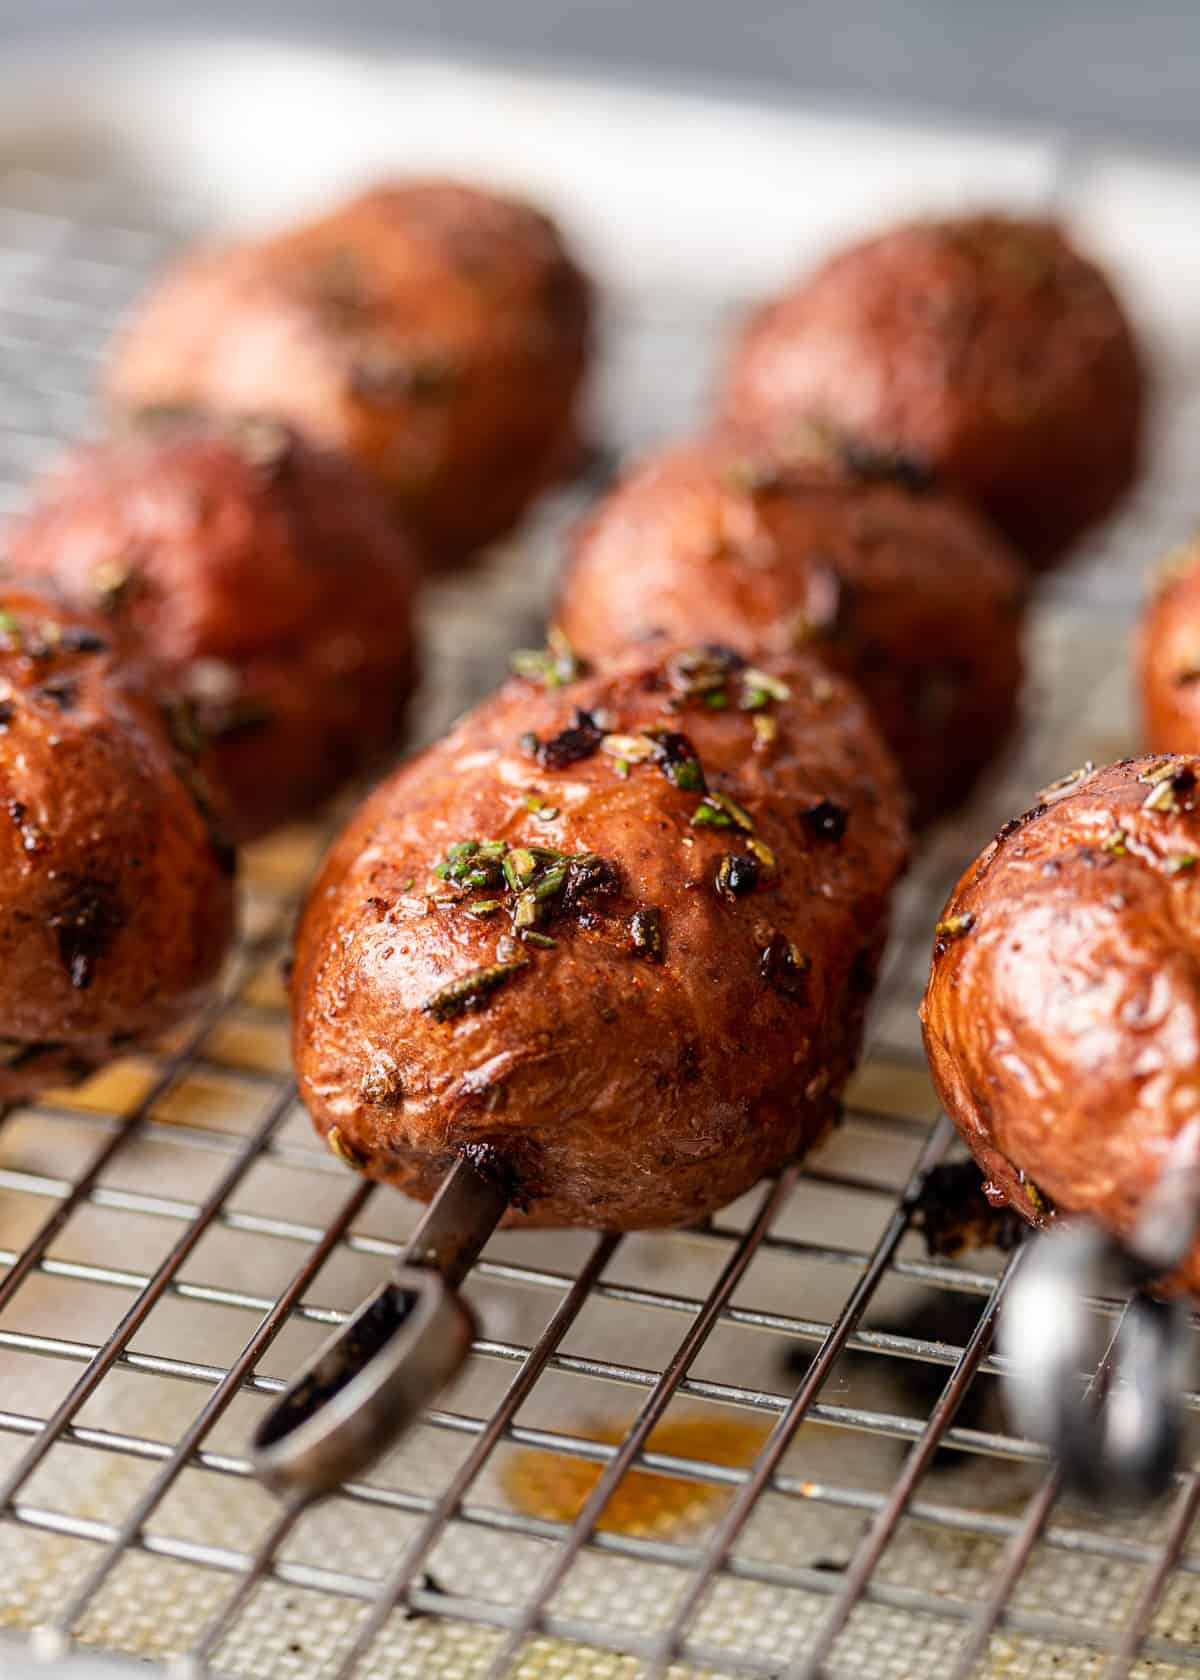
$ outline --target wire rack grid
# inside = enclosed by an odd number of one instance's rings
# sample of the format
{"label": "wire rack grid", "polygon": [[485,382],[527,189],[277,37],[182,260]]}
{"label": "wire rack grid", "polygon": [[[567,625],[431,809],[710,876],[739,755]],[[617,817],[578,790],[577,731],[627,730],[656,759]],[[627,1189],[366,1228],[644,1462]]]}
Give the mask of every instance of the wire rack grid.
{"label": "wire rack grid", "polygon": [[[1038,1447],[1012,1434],[998,1405],[991,1329],[1018,1256],[930,1257],[912,1227],[927,1175],[953,1146],[925,1077],[914,1020],[933,918],[958,864],[1036,788],[1076,761],[1115,756],[1129,743],[1123,647],[1144,561],[1178,537],[1188,498],[1183,455],[1175,450],[1076,566],[1044,590],[1032,627],[1030,727],[964,816],[926,841],[901,895],[864,1063],[849,1092],[844,1126],[811,1157],[694,1231],[621,1238],[578,1233],[498,1235],[467,1284],[485,1330],[463,1376],[373,1476],[307,1512],[277,1507],[251,1479],[243,1449],[257,1415],[303,1357],[379,1280],[416,1218],[409,1203],[353,1178],[315,1142],[289,1081],[281,965],[296,904],[330,829],[288,831],[247,859],[242,941],[218,1002],[166,1044],[0,1119],[0,1651],[66,1661],[78,1647],[169,1663],[178,1674],[633,1680],[633,1676],[1049,1676],[1182,1676],[1200,1670],[1200,1552],[1188,1548],[1200,1485],[1188,1469],[1166,1509],[1130,1518],[1068,1506]],[[93,376],[117,318],[194,218],[127,183],[0,180],[0,507],[17,508],[32,472],[90,423]],[[507,649],[537,633],[563,530],[597,488],[599,467],[551,500],[519,540],[430,591],[419,735],[431,737],[503,672]],[[669,293],[613,301],[599,408],[602,435],[624,452],[694,421],[734,299]],[[1165,436],[1200,430],[1200,370],[1173,364],[1162,395]],[[1096,1318],[1116,1336],[1121,1304],[1096,1300]]]}

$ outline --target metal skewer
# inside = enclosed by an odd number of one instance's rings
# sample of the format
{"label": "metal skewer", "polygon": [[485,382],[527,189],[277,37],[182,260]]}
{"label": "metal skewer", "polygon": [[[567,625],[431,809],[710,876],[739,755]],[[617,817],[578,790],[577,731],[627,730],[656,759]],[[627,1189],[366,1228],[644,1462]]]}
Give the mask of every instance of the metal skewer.
{"label": "metal skewer", "polygon": [[[1024,1432],[1051,1448],[1068,1489],[1110,1503],[1145,1506],[1167,1492],[1179,1463],[1183,1425],[1183,1396],[1189,1382],[1191,1353],[1187,1300],[1157,1298],[1146,1291],[1181,1266],[1200,1233],[1200,1133],[1191,1126],[1173,1142],[1157,1185],[1144,1205],[1130,1240],[1125,1244],[1085,1219],[1035,1237],[1014,1281],[999,1327],[999,1346],[1009,1365],[1006,1381],[1013,1418]],[[1080,1374],[1095,1367],[1099,1353],[1097,1319],[1087,1300],[1099,1296],[1130,1297],[1114,1351],[1110,1382],[1097,1399],[1086,1397]]]}
{"label": "metal skewer", "polygon": [[458,1289],[506,1210],[510,1197],[503,1183],[460,1158],[447,1177],[394,1266],[392,1277],[313,1355],[261,1420],[251,1443],[251,1463],[257,1475],[272,1490],[295,1501],[322,1497],[373,1466],[463,1366],[478,1327]]}

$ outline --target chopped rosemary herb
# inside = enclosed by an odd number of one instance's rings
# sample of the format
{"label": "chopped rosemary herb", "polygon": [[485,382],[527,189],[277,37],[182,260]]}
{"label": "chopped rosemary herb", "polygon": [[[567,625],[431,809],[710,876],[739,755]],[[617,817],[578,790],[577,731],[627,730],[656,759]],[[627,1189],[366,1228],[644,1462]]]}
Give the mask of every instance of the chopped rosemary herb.
{"label": "chopped rosemary herb", "polygon": [[1160,765],[1138,778],[1143,781],[1152,782],[1151,791],[1142,803],[1144,809],[1166,814],[1174,814],[1179,808],[1177,795],[1191,791],[1196,785],[1196,773],[1187,765],[1178,765],[1168,762],[1165,769]]}
{"label": "chopped rosemary herb", "polygon": [[338,1128],[335,1126],[330,1128],[326,1136],[326,1143],[333,1154],[347,1166],[356,1171],[362,1171],[366,1163],[366,1158],[358,1153],[344,1138]]}
{"label": "chopped rosemary herb", "polygon": [[776,865],[775,854],[767,844],[754,836],[748,836],[746,842],[747,846],[768,873],[774,872]]}
{"label": "chopped rosemary herb", "polygon": [[501,908],[502,903],[501,899],[488,899],[469,902],[467,906],[469,913],[478,917],[485,917],[490,915]]}
{"label": "chopped rosemary herb", "polygon": [[1088,760],[1079,768],[1053,781],[1041,790],[1037,796],[1039,803],[1053,798],[1053,796],[1070,788],[1095,769],[1094,761]]}
{"label": "chopped rosemary herb", "polygon": [[972,929],[976,921],[975,915],[969,911],[953,914],[938,921],[935,928],[935,934],[939,939],[956,938],[961,937]]}
{"label": "chopped rosemary herb", "polygon": [[726,853],[718,864],[715,883],[718,894],[730,902],[753,891],[758,884],[760,873],[759,863],[754,856]]}
{"label": "chopped rosemary herb", "polygon": [[559,808],[545,803],[535,792],[527,792],[524,797],[524,804],[540,821],[551,822],[557,819],[560,813]]}
{"label": "chopped rosemary herb", "polygon": [[625,757],[619,757],[615,762],[615,768],[617,775],[623,779],[627,779],[630,774],[630,763]]}
{"label": "chopped rosemary herb", "polygon": [[1173,776],[1177,768],[1176,761],[1172,759],[1164,759],[1157,762],[1145,771],[1139,773],[1137,780],[1147,784],[1156,785]]}
{"label": "chopped rosemary herb", "polygon": [[790,698],[791,691],[789,686],[771,675],[755,667],[748,667],[742,674],[743,691],[740,703],[741,709],[759,711],[773,701],[784,701]]}
{"label": "chopped rosemary herb", "polygon": [[443,986],[424,1001],[422,1009],[440,1022],[448,1021],[469,1010],[479,1008],[490,995],[509,981],[528,964],[526,958],[516,958],[477,969]]}
{"label": "chopped rosemary herb", "polygon": [[655,907],[641,907],[633,914],[629,926],[631,942],[635,952],[651,961],[662,962],[664,950],[660,910]]}
{"label": "chopped rosemary herb", "polygon": [[1126,834],[1123,829],[1116,828],[1105,838],[1101,845],[1102,850],[1118,856],[1127,855]]}
{"label": "chopped rosemary herb", "polygon": [[555,626],[547,632],[547,644],[544,649],[518,649],[511,655],[510,664],[515,674],[541,683],[548,688],[557,688],[574,681],[586,673],[587,666],[575,652],[563,632]]}
{"label": "chopped rosemary herb", "polygon": [[779,731],[778,722],[776,718],[763,712],[759,712],[754,716],[753,723],[755,734],[755,744],[756,750],[763,751],[770,747],[777,739]]}
{"label": "chopped rosemary herb", "polygon": [[599,743],[600,750],[620,761],[625,761],[627,765],[649,759],[654,754],[654,745],[647,731],[640,735],[614,733],[605,735]]}
{"label": "chopped rosemary herb", "polygon": [[533,930],[525,930],[522,934],[523,942],[547,949],[557,947],[557,940],[550,936]]}
{"label": "chopped rosemary herb", "polygon": [[727,684],[731,676],[745,667],[745,659],[733,649],[714,644],[684,651],[672,658],[667,667],[668,678],[676,692],[686,699],[699,700],[718,709],[729,704]]}
{"label": "chopped rosemary herb", "polygon": [[695,826],[738,827],[747,832],[753,832],[753,820],[744,807],[727,795],[717,790],[709,790],[691,818],[691,823]]}
{"label": "chopped rosemary herb", "polygon": [[649,740],[655,761],[672,784],[684,791],[706,792],[707,784],[699,758],[690,739],[682,733],[655,725],[642,732]]}

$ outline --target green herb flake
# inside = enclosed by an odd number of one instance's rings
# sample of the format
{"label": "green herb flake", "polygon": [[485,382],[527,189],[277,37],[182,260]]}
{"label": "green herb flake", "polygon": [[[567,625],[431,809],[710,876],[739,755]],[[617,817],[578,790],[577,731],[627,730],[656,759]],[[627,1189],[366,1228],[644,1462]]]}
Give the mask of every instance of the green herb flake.
{"label": "green herb flake", "polygon": [[470,914],[480,917],[485,917],[491,915],[501,908],[502,903],[500,899],[476,900],[468,904],[467,908]]}
{"label": "green herb flake", "polygon": [[612,733],[604,735],[600,742],[600,750],[629,764],[646,761],[653,755],[654,747],[652,740],[644,733],[639,735],[619,733]]}
{"label": "green herb flake", "polygon": [[759,712],[754,717],[753,722],[755,734],[755,744],[756,750],[764,751],[772,745],[778,738],[779,728],[777,720],[772,716]]}
{"label": "green herb flake", "polygon": [[558,688],[576,680],[587,672],[587,665],[575,652],[563,632],[555,626],[547,633],[547,646],[542,649],[518,649],[510,656],[510,665],[515,674],[541,683],[548,688]]}
{"label": "green herb flake", "polygon": [[1117,856],[1126,856],[1128,849],[1126,843],[1127,836],[1123,829],[1115,828],[1102,842],[1101,849]]}
{"label": "green herb flake", "polygon": [[713,710],[726,710],[729,706],[729,696],[724,690],[714,689],[705,693],[703,697],[704,703],[707,708]]}
{"label": "green herb flake", "polygon": [[550,936],[533,930],[524,930],[521,936],[525,943],[546,949],[557,948],[557,940]]}
{"label": "green herb flake", "polygon": [[775,854],[767,844],[754,836],[748,836],[745,843],[749,849],[768,873],[774,872],[776,865]]}
{"label": "green herb flake", "polygon": [[747,832],[753,832],[753,820],[744,807],[724,793],[711,789],[691,817],[693,826],[738,827]]}
{"label": "green herb flake", "polygon": [[1040,1215],[1045,1213],[1046,1209],[1045,1201],[1037,1187],[1031,1179],[1025,1178],[1022,1183],[1027,1198],[1034,1211]]}
{"label": "green herb flake", "polygon": [[343,1164],[356,1171],[362,1171],[366,1164],[366,1158],[358,1153],[344,1138],[338,1128],[334,1125],[326,1135],[326,1144],[331,1151]]}
{"label": "green herb flake", "polygon": [[422,1003],[422,1010],[441,1022],[449,1021],[469,1010],[480,1007],[486,998],[506,984],[527,965],[527,959],[517,958],[477,969],[441,987]]}
{"label": "green herb flake", "polygon": [[663,960],[664,949],[661,922],[661,913],[657,907],[642,907],[633,914],[629,926],[631,943],[635,953],[651,961],[659,962]]}
{"label": "green herb flake", "polygon": [[559,808],[546,803],[535,792],[527,792],[524,797],[525,806],[542,822],[551,822],[557,819],[560,814]]}
{"label": "green herb flake", "polygon": [[1082,766],[1051,782],[1038,793],[1038,802],[1050,801],[1058,794],[1067,791],[1095,769],[1094,761],[1088,760]]}
{"label": "green herb flake", "polygon": [[1165,860],[1165,867],[1169,873],[1180,873],[1191,869],[1196,865],[1197,859],[1196,854],[1186,853],[1170,854]]}
{"label": "green herb flake", "polygon": [[627,779],[630,774],[630,762],[622,756],[615,761],[615,768],[617,775],[623,779]]}
{"label": "green herb flake", "polygon": [[748,667],[742,674],[743,693],[740,703],[741,708],[747,710],[760,710],[772,701],[785,701],[791,697],[791,687],[768,673],[754,667]]}
{"label": "green herb flake", "polygon": [[940,939],[952,939],[962,937],[974,927],[977,918],[970,911],[953,914],[938,921],[935,928],[935,934]]}

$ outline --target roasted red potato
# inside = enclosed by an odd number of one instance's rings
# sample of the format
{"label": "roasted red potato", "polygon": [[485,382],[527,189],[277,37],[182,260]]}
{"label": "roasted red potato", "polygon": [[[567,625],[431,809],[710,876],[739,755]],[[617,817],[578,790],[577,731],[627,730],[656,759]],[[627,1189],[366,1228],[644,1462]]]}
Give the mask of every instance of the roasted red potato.
{"label": "roasted red potato", "polygon": [[808,279],[760,309],[750,320],[733,354],[722,399],[726,418],[757,431],[784,435],[797,421],[818,420],[862,447],[907,458],[976,502],[1034,565],[1050,564],[1088,526],[1109,512],[1137,475],[1143,427],[1144,381],[1141,357],[1130,323],[1108,279],[1053,222],[994,215],[973,215],[901,225],[840,252]]}
{"label": "roasted red potato", "polygon": [[[516,1224],[624,1229],[684,1224],[701,1219],[823,1135],[853,1063],[886,929],[889,896],[906,856],[903,796],[893,764],[857,694],[809,653],[769,654],[754,668],[729,650],[671,645],[557,687],[515,680],[378,788],[335,846],[312,891],[298,931],[292,984],[293,1046],[302,1097],[334,1152],[369,1175],[426,1199],[463,1154],[505,1173]],[[545,672],[552,685],[568,674],[551,658]]]}
{"label": "roasted red potato", "polygon": [[194,706],[196,721],[213,746],[212,772],[224,790],[235,837],[245,841],[306,813],[397,744],[414,678],[415,555],[370,484],[348,461],[312,447],[277,422],[185,422],[163,423],[81,453],[69,462],[7,539],[10,572],[45,579],[136,632]]}
{"label": "roasted red potato", "polygon": [[15,1102],[47,1086],[71,1083],[178,1021],[205,999],[226,952],[233,932],[233,854],[219,830],[184,704],[165,697],[158,676],[113,625],[46,592],[8,584],[0,589],[0,1102]]}
{"label": "roasted red potato", "polygon": [[555,619],[575,648],[603,659],[655,633],[780,652],[807,644],[860,687],[900,765],[921,821],[958,802],[1008,737],[1017,716],[1022,670],[1021,633],[1027,579],[1019,558],[965,503],[906,475],[895,463],[845,451],[814,431],[787,456],[765,454],[736,437],[713,437],[659,451],[627,475],[578,533],[560,591]]}
{"label": "roasted red potato", "polygon": [[[1200,797],[1196,794],[1200,757],[1180,755],[1133,759],[1099,770],[1086,769],[1045,791],[1031,811],[1009,823],[962,876],[937,926],[931,974],[922,1009],[926,1048],[938,1094],[983,1171],[989,1196],[1010,1205],[1032,1224],[1044,1224],[1053,1212],[1091,1215],[1120,1238],[1129,1236],[1174,1140],[1195,1126],[1200,1012]],[[1181,1282],[1200,1290],[1200,1250],[1186,1262]]]}
{"label": "roasted red potato", "polygon": [[167,274],[136,314],[119,346],[108,383],[109,398],[120,411],[183,408],[275,417],[296,425],[317,444],[344,452],[374,477],[422,543],[429,561],[452,560],[510,529],[535,493],[572,459],[578,444],[576,407],[590,350],[591,287],[550,220],[529,205],[449,180],[407,180],[376,187],[308,224],[264,239],[196,252]]}

